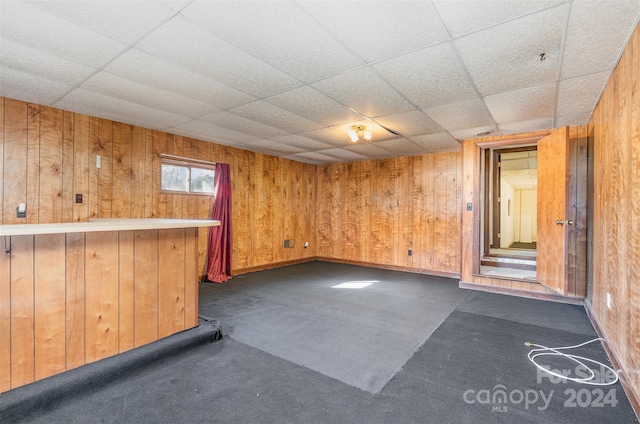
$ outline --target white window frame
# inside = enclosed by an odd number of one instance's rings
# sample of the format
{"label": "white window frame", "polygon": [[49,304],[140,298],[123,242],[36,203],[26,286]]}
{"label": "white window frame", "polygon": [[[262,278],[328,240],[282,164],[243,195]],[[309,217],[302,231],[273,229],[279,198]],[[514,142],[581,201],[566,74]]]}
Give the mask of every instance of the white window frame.
{"label": "white window frame", "polygon": [[[188,158],[166,154],[160,154],[161,162],[159,179],[160,177],[160,192],[166,194],[179,194],[188,195],[211,196],[215,196],[215,193],[201,192],[197,192],[191,191],[191,173],[193,168],[216,171],[215,170],[216,163],[202,160]],[[188,170],[187,181],[187,191],[177,190],[168,190],[162,189],[162,180],[163,176],[162,169],[162,165],[170,165],[184,167]]]}

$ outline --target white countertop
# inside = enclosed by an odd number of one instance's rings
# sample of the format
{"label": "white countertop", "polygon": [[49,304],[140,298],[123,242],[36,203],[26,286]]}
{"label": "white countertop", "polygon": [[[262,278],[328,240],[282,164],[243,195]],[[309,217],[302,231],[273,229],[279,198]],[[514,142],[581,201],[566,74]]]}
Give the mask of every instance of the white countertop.
{"label": "white countertop", "polygon": [[215,220],[166,219],[156,218],[143,218],[139,219],[92,219],[88,222],[56,223],[36,224],[20,224],[0,225],[0,236],[34,235],[39,234],[49,234],[91,232],[118,231],[159,229],[204,227],[219,226],[221,221]]}

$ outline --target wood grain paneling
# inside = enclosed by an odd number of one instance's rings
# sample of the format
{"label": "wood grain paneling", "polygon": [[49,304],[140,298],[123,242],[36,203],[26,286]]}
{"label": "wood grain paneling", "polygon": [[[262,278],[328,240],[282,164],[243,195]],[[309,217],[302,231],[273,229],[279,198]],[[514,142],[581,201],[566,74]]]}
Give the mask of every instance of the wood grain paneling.
{"label": "wood grain paneling", "polygon": [[93,362],[114,355],[118,352],[118,251],[113,247],[118,245],[118,232],[113,232],[86,233],[86,248],[85,252],[86,274],[85,286],[86,336],[86,362]]}
{"label": "wood grain paneling", "polygon": [[[593,243],[592,259],[593,269],[593,289],[589,296],[589,308],[607,340],[616,359],[622,370],[623,376],[636,400],[640,399],[640,313],[640,292],[638,288],[640,256],[638,241],[640,237],[640,177],[639,173],[640,165],[640,27],[637,27],[629,42],[598,103],[589,123],[589,134],[593,136]],[[611,297],[611,303],[607,306],[607,297]]]}
{"label": "wood grain paneling", "polygon": [[66,369],[72,369],[85,364],[85,238],[83,233],[67,234],[66,241],[65,264],[66,292],[65,342],[66,358]]}
{"label": "wood grain paneling", "polygon": [[134,254],[136,258],[134,273],[136,282],[134,292],[134,346],[137,347],[148,343],[158,338],[158,279],[159,273],[158,244],[158,229],[148,231],[136,231],[134,238]]}
{"label": "wood grain paneling", "polygon": [[65,253],[66,247],[65,234],[53,234],[35,236],[34,257],[34,305],[35,313],[34,318],[35,352],[35,379],[38,380],[61,372],[66,369],[65,346],[66,297],[65,264]]}
{"label": "wood grain paneling", "polygon": [[317,210],[318,234],[318,257],[362,264],[372,264],[419,272],[436,272],[454,275],[459,273],[459,255],[460,219],[459,208],[461,191],[460,164],[461,156],[459,152],[447,153],[352,163],[332,164],[318,167],[318,206]]}
{"label": "wood grain paneling", "polygon": [[[190,195],[165,194],[160,191],[160,153],[168,153],[200,160],[230,163],[232,185],[233,273],[316,256],[316,180],[316,166],[138,127],[1,97],[2,161],[0,169],[3,180],[0,206],[2,223],[85,221],[93,217],[147,217],[209,219],[213,197]],[[201,276],[206,270],[207,235],[201,231],[198,242],[198,272]],[[14,217],[18,203],[27,203],[27,220]],[[283,249],[284,238],[296,240],[294,249]],[[83,203],[75,203],[75,194],[83,194]],[[101,168],[96,167],[96,155],[101,156]],[[309,248],[304,249],[304,242],[309,242]]]}
{"label": "wood grain paneling", "polygon": [[29,236],[10,237],[11,249],[11,317],[10,321],[11,329],[11,380],[12,388],[33,382],[35,378],[35,365],[33,360],[35,353],[34,320],[34,236]]}
{"label": "wood grain paneling", "polygon": [[[0,256],[0,375],[0,393],[29,383],[133,348],[135,342],[138,346],[198,325],[197,297],[197,228],[190,229],[80,233],[5,237],[12,254]],[[162,281],[162,288],[158,286],[158,269],[165,277]],[[139,274],[134,273],[134,264]]]}

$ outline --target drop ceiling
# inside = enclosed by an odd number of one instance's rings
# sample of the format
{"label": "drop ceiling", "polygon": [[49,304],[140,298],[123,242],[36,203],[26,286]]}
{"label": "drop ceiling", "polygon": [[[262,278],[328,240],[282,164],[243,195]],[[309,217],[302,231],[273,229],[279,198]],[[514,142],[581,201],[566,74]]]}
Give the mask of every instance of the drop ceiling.
{"label": "drop ceiling", "polygon": [[[640,0],[574,1],[160,1],[38,1],[0,0],[0,95],[314,164],[394,157],[460,149],[459,140],[490,130],[493,136],[586,123],[640,16]],[[373,133],[372,142],[351,143],[346,131],[355,124],[365,124]]]}

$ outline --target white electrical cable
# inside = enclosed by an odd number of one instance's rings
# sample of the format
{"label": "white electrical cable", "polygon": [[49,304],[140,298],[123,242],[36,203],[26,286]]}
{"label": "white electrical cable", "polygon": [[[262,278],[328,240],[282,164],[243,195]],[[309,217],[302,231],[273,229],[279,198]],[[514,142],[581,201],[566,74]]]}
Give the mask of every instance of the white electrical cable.
{"label": "white electrical cable", "polygon": [[[525,343],[526,346],[532,346],[537,348],[531,350],[528,354],[528,358],[537,368],[546,373],[562,379],[588,385],[601,386],[613,385],[618,382],[619,378],[617,373],[614,369],[607,365],[592,359],[581,356],[564,353],[559,351],[578,348],[594,342],[601,341],[606,343],[606,339],[596,338],[577,345],[552,348],[528,342]],[[536,362],[536,358],[543,356],[560,356],[566,358],[583,367],[589,372],[589,376],[583,378],[571,377],[556,373],[549,368],[546,368]],[[604,378],[601,378],[602,381],[595,381],[596,376],[592,368],[587,366],[584,362],[597,365],[611,372],[616,378],[612,381],[604,381]]]}

